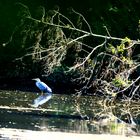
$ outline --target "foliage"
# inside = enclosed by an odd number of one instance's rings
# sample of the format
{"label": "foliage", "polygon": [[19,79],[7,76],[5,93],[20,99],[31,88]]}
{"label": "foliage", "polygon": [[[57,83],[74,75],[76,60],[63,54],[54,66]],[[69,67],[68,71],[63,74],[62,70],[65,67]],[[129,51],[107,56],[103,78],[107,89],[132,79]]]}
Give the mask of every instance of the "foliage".
{"label": "foliage", "polygon": [[113,78],[112,84],[113,82],[114,86],[119,87],[126,87],[130,84],[127,84],[130,82],[126,81],[124,81],[126,80],[121,78],[123,77],[117,76],[119,77],[116,76],[114,80]]}
{"label": "foliage", "polygon": [[[34,19],[28,7],[20,3],[18,5],[22,7],[18,15],[19,15],[20,23],[16,28],[13,33],[9,44],[11,45],[15,44],[19,46],[20,53],[12,58],[16,64],[18,68],[25,66],[24,67],[27,71],[25,75],[35,74],[44,75],[47,77],[54,74],[55,79],[59,80],[54,82],[62,81],[66,83],[70,82],[75,85],[76,89],[76,93],[79,95],[84,94],[102,94],[106,97],[112,97],[114,100],[120,92],[126,95],[125,91],[129,92],[130,88],[133,89],[129,95],[134,96],[140,87],[136,84],[139,82],[139,77],[132,79],[130,74],[134,73],[139,66],[139,63],[133,59],[133,51],[136,45],[140,43],[139,41],[129,39],[128,37],[122,38],[115,37],[111,36],[106,26],[106,31],[108,35],[102,35],[93,33],[92,29],[87,21],[84,16],[73,9],[71,9],[71,14],[75,16],[75,20],[72,19],[65,16],[59,12],[59,8],[52,10],[46,11],[46,9],[41,6],[37,8],[38,13]],[[17,76],[21,75],[21,70],[17,70]],[[91,39],[93,41],[91,44]]]}

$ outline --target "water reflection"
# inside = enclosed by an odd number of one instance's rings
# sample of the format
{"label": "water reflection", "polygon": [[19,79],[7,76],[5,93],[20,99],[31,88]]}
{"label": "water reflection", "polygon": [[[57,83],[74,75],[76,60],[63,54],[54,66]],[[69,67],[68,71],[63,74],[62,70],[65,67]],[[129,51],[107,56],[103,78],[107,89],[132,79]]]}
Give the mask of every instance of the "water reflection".
{"label": "water reflection", "polygon": [[[116,103],[112,102],[113,101],[105,100],[100,98],[89,96],[83,96],[79,98],[75,96],[71,97],[73,95],[54,95],[50,101],[39,108],[35,109],[34,108],[30,108],[29,104],[31,104],[36,95],[32,93],[28,93],[12,91],[0,91],[0,128],[9,128],[29,130],[44,131],[53,131],[70,132],[81,133],[104,134],[110,134],[133,135],[140,135],[140,112],[139,114],[140,106],[137,102],[130,103],[124,101]],[[2,136],[1,132],[0,133]]]}

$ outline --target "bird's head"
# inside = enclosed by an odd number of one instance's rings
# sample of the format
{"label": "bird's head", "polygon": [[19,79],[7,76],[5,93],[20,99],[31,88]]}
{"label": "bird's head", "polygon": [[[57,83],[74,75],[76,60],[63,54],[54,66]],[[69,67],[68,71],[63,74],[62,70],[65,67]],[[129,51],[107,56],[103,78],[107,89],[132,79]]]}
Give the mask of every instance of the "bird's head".
{"label": "bird's head", "polygon": [[31,79],[37,82],[42,81],[38,78],[33,78],[35,79]]}

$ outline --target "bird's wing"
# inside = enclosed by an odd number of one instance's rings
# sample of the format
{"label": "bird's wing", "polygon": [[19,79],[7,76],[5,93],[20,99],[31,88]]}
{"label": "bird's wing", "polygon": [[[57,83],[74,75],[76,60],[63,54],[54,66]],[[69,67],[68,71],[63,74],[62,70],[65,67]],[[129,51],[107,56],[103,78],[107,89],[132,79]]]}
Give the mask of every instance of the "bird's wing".
{"label": "bird's wing", "polygon": [[41,90],[43,91],[46,90],[49,92],[52,92],[51,88],[47,86],[44,82],[36,82],[36,86]]}

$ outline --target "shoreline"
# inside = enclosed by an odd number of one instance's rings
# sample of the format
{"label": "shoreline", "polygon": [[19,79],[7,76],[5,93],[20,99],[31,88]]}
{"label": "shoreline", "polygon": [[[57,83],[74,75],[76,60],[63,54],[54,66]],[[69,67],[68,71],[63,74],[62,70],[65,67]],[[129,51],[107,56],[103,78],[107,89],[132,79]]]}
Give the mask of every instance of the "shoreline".
{"label": "shoreline", "polygon": [[42,131],[34,131],[18,129],[2,128],[0,128],[0,134],[1,138],[9,138],[16,139],[16,138],[20,140],[37,140],[39,139],[44,140],[48,139],[57,140],[55,139],[60,140],[84,140],[86,139],[91,140],[95,139],[93,140],[112,140],[110,139],[117,140],[139,140],[140,138],[139,136],[132,136],[118,135],[102,134],[84,134],[78,133],[58,132]]}

